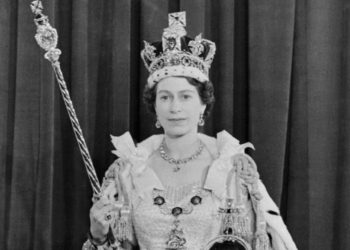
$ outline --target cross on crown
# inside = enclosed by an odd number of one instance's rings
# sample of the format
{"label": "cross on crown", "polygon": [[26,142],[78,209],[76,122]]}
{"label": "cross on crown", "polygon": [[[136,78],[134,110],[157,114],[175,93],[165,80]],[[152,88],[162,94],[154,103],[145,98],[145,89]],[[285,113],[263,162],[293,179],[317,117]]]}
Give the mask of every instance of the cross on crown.
{"label": "cross on crown", "polygon": [[184,10],[183,12],[179,12],[171,13],[168,15],[169,27],[173,26],[179,26],[186,27],[186,13]]}

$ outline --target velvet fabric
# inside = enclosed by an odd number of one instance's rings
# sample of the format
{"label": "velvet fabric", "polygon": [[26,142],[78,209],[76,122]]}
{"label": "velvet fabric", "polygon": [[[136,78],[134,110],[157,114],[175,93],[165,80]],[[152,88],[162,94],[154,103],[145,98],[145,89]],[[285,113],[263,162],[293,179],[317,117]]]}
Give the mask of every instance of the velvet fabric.
{"label": "velvet fabric", "polygon": [[[140,97],[148,75],[139,56],[144,40],[151,42],[160,40],[163,28],[168,26],[167,13],[182,10],[187,12],[187,34],[192,37],[202,32],[204,37],[216,42],[217,52],[209,75],[215,86],[216,105],[203,131],[210,135],[225,129],[243,142],[251,141],[257,150],[250,152],[257,163],[261,177],[271,196],[281,208],[281,213],[299,249],[350,249],[350,197],[347,192],[350,188],[350,36],[349,1],[343,0],[219,0],[121,0],[115,1],[54,0],[43,1],[44,11],[59,34],[58,46],[63,52],[59,60],[100,181],[113,158],[109,134],[119,135],[128,130],[139,141],[155,133],[162,133],[154,127],[155,119],[147,113]],[[92,193],[66,111],[49,62],[43,58],[43,52],[34,41],[35,27],[29,1],[0,0],[0,185],[0,249],[79,249],[85,240],[89,227],[89,211]]]}

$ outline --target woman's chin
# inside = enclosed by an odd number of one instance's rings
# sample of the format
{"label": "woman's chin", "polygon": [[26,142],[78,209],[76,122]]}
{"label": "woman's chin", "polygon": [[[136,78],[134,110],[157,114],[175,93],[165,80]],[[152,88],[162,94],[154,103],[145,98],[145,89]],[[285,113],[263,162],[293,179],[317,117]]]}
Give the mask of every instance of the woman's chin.
{"label": "woman's chin", "polygon": [[181,137],[189,133],[190,131],[190,129],[186,127],[174,127],[170,129],[165,131],[165,134],[169,136],[170,137]]}

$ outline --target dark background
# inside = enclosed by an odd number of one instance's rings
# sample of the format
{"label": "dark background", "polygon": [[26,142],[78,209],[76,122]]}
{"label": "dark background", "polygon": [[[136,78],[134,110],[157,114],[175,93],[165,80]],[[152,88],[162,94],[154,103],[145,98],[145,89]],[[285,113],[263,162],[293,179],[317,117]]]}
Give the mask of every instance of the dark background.
{"label": "dark background", "polygon": [[[187,11],[187,32],[192,37],[200,33],[217,44],[217,53],[212,66],[211,78],[214,83],[217,101],[213,112],[204,129],[207,134],[214,135],[225,128],[242,142],[251,141],[257,149],[252,154],[257,163],[261,177],[272,197],[279,206],[286,223],[299,249],[306,250],[350,249],[350,183],[350,60],[350,40],[349,1],[333,0],[110,0],[97,1],[76,0],[47,0],[42,2],[52,25],[58,29],[59,47],[63,52],[60,61],[84,134],[100,180],[113,158],[109,134],[119,135],[128,130],[137,142],[154,133],[160,133],[155,129],[153,117],[146,112],[140,96],[148,75],[139,56],[144,40],[151,41],[160,40],[163,28],[167,27],[167,13],[182,10]],[[0,249],[80,249],[89,229],[89,210],[92,194],[71,126],[49,63],[33,38],[36,30],[28,0],[0,0],[0,239]]]}

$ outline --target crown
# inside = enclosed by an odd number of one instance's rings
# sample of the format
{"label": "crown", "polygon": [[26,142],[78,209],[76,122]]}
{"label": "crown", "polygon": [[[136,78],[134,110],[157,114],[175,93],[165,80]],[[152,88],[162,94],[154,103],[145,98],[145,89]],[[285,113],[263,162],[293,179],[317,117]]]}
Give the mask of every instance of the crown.
{"label": "crown", "polygon": [[169,76],[186,76],[196,79],[201,82],[208,81],[209,79],[209,70],[215,54],[216,48],[215,44],[211,41],[202,38],[201,33],[193,39],[185,35],[187,34],[185,29],[186,25],[186,13],[184,12],[169,13],[169,26],[163,30],[162,41],[151,43],[144,41],[144,48],[141,52],[141,56],[147,69],[150,74],[148,78],[148,86],[151,87],[162,79]]}

